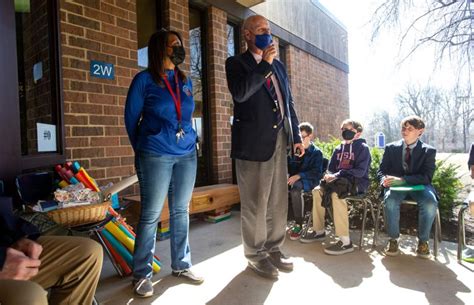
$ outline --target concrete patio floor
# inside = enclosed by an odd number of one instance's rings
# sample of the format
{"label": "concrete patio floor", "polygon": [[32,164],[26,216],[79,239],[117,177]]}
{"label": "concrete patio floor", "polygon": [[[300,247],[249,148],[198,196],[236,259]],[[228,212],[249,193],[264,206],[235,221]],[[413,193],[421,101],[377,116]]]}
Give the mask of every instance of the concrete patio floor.
{"label": "concrete patio floor", "polygon": [[[410,236],[403,236],[401,243],[402,254],[396,257],[385,257],[381,252],[385,238],[382,234],[376,251],[371,251],[370,246],[339,257],[325,255],[322,250],[330,239],[323,243],[304,244],[287,239],[283,249],[285,253],[293,258],[295,266],[293,273],[282,273],[277,281],[268,280],[255,275],[247,266],[241,243],[239,211],[232,211],[232,219],[217,224],[195,221],[191,223],[190,239],[194,273],[205,277],[205,282],[200,287],[187,284],[170,275],[169,240],[158,242],[156,252],[160,256],[163,266],[161,271],[153,277],[155,292],[153,297],[145,299],[136,298],[132,293],[131,278],[119,278],[108,259],[105,260],[99,288],[96,295],[101,304],[196,304],[225,305],[290,304],[433,304],[445,305],[474,304],[474,276],[472,264],[461,265],[456,262],[456,244],[442,242],[438,261],[417,258],[413,253],[416,246],[416,239]],[[356,231],[351,238],[357,242],[360,233]]]}

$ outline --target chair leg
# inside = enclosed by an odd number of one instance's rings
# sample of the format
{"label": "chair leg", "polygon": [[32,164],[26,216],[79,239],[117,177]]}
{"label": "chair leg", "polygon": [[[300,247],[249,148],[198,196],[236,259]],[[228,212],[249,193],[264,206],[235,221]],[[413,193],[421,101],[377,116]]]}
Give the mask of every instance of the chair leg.
{"label": "chair leg", "polygon": [[362,221],[361,234],[359,242],[359,250],[363,249],[362,248],[363,238],[365,233],[365,229],[367,214],[367,203],[366,199],[364,199],[362,200],[363,206],[363,217]]}
{"label": "chair leg", "polygon": [[437,213],[435,217],[435,222],[434,241],[434,248],[433,250],[435,258],[438,256],[439,248],[439,244],[441,240],[440,238],[441,236],[441,229],[440,216],[439,209],[437,209]]}
{"label": "chair leg", "polygon": [[464,248],[465,244],[465,231],[464,218],[464,214],[465,210],[470,206],[467,205],[460,208],[458,215],[458,240],[457,257],[458,261],[462,261],[462,252]]}
{"label": "chair leg", "polygon": [[379,230],[379,223],[381,211],[382,207],[383,209],[382,203],[381,201],[377,201],[377,210],[374,229],[374,234],[372,246],[372,250],[376,248],[377,239]]}

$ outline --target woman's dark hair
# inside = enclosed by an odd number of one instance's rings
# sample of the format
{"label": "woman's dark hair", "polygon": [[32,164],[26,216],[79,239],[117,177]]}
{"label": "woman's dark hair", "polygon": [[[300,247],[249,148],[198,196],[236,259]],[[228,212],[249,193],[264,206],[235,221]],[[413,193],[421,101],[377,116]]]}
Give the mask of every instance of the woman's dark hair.
{"label": "woman's dark hair", "polygon": [[[150,37],[148,45],[148,70],[157,84],[162,84],[162,77],[165,73],[165,69],[163,64],[164,60],[167,55],[166,51],[167,49],[168,37],[172,34],[177,36],[183,46],[183,42],[181,36],[178,32],[165,29],[161,29]],[[187,78],[185,74],[176,66],[178,73],[179,78],[184,82],[186,82]]]}

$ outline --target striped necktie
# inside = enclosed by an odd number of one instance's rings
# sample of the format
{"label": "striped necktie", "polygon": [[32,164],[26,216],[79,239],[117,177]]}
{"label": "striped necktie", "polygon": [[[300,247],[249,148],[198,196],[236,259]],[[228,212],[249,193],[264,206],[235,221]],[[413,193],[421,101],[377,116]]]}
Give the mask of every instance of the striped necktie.
{"label": "striped necktie", "polygon": [[278,99],[275,88],[273,82],[270,77],[268,79],[267,77],[266,83],[268,90],[269,90],[275,105],[275,111],[277,115],[277,119],[278,125],[282,120],[282,113],[280,108]]}

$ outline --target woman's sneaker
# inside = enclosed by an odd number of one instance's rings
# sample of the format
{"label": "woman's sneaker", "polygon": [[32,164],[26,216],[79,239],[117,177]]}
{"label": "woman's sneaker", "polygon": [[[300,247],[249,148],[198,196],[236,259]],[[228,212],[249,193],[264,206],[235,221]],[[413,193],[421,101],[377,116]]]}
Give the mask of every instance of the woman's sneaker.
{"label": "woman's sneaker", "polygon": [[295,224],[289,231],[289,236],[290,240],[299,240],[301,238],[302,232],[302,227],[301,225]]}
{"label": "woman's sneaker", "polygon": [[390,239],[387,245],[384,250],[385,254],[389,256],[396,256],[400,253],[397,239]]}
{"label": "woman's sneaker", "polygon": [[134,289],[133,290],[136,295],[140,297],[150,297],[152,296],[154,291],[152,283],[150,279],[146,278],[144,278],[137,280],[133,280],[132,284],[134,285]]}
{"label": "woman's sneaker", "polygon": [[205,280],[201,277],[196,276],[194,273],[192,273],[190,269],[184,269],[186,270],[176,271],[172,271],[172,275],[179,278],[185,279],[188,283],[196,285],[199,285],[203,283],[204,281]]}

